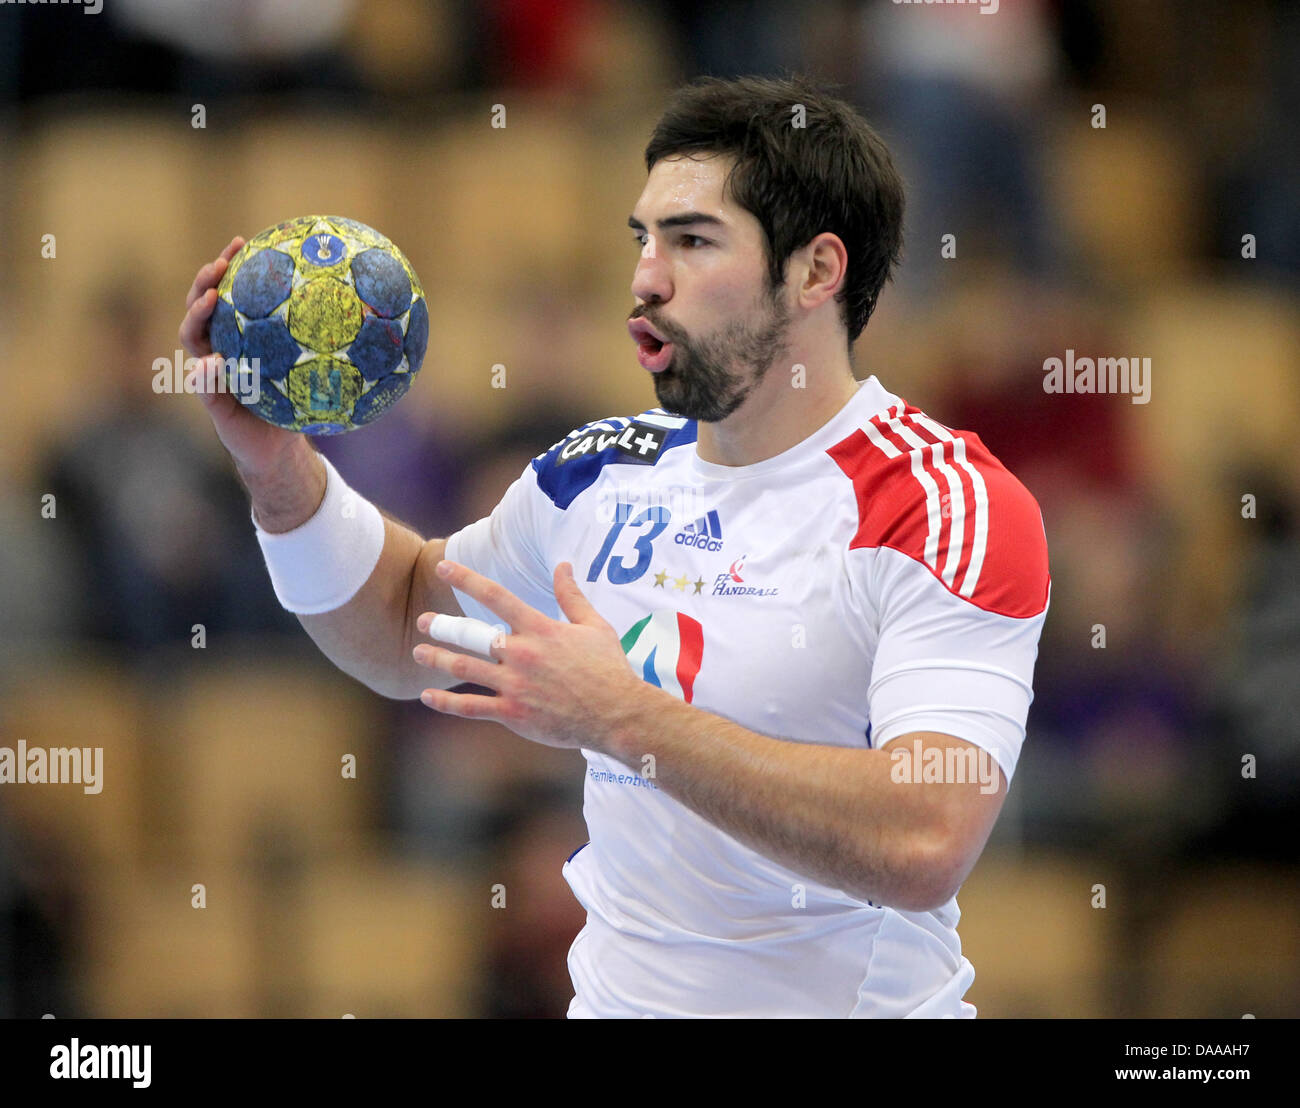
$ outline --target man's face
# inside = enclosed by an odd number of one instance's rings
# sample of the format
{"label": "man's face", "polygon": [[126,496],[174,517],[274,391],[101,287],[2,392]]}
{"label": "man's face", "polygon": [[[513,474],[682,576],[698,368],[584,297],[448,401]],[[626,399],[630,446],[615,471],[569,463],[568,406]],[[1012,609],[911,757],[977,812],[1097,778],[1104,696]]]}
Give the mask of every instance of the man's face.
{"label": "man's face", "polygon": [[699,421],[717,422],[736,411],[784,349],[790,318],[780,290],[771,290],[768,280],[763,231],[756,218],[723,195],[723,185],[732,160],[721,156],[670,157],[655,163],[629,222],[643,247],[630,290],[638,303],[629,318],[629,330],[638,342],[638,361],[653,374],[658,403],[669,411]]}

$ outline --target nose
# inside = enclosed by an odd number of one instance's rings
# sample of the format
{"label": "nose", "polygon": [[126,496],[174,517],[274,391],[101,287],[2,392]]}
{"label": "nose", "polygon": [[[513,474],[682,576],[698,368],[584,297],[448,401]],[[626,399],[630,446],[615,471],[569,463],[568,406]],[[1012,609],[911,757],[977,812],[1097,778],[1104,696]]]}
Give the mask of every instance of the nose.
{"label": "nose", "polygon": [[631,286],[632,295],[640,302],[663,302],[670,299],[673,292],[668,267],[665,261],[657,256],[655,235],[647,235],[647,240],[637,264]]}

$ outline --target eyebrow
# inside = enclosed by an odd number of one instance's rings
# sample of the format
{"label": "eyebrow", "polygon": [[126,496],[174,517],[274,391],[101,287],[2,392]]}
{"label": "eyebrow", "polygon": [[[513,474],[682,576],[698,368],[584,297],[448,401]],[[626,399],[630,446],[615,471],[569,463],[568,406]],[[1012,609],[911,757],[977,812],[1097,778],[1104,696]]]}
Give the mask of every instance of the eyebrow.
{"label": "eyebrow", "polygon": [[[695,211],[691,211],[657,220],[656,225],[661,232],[671,228],[700,224],[715,225],[721,227],[725,226],[724,221],[715,216]],[[646,231],[645,225],[633,216],[629,216],[628,226],[637,231]]]}

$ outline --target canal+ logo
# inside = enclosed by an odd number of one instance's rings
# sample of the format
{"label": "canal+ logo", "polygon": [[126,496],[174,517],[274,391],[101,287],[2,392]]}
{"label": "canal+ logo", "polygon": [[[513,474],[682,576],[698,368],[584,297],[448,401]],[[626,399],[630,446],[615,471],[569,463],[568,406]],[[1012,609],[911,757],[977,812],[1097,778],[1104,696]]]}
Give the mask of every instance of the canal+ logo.
{"label": "canal+ logo", "polygon": [[674,538],[674,542],[679,545],[694,547],[708,551],[719,551],[723,545],[722,531],[717,510],[712,510],[685,526]]}

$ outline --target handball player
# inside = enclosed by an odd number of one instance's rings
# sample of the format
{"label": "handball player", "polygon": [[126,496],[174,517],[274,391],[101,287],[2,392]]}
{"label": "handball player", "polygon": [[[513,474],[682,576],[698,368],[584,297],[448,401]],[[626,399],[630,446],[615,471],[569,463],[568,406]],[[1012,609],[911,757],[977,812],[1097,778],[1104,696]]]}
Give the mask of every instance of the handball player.
{"label": "handball player", "polygon": [[[501,722],[524,740],[582,751],[589,841],[562,868],[588,919],[570,948],[571,1017],[970,1017],[973,970],[958,941],[957,891],[977,861],[1001,808],[1024,739],[1037,646],[1049,599],[1047,548],[1038,504],[972,432],[950,429],[853,367],[852,351],[901,255],[904,190],[886,146],[854,108],[805,79],[703,79],[674,93],[645,150],[648,179],[630,211],[631,341],[658,405],[582,426],[532,460],[489,515],[446,538],[422,538],[355,494],[305,437],[262,422],[230,393],[203,388],[201,398],[251,497],[254,522],[278,597],[337,666],[385,697],[420,699],[434,712]],[[219,372],[206,335],[217,286],[242,239],[197,272],[180,336],[204,375]]]}

